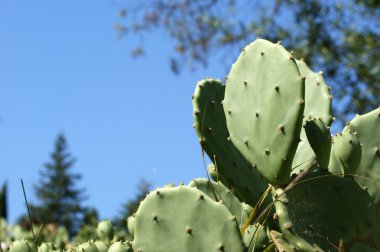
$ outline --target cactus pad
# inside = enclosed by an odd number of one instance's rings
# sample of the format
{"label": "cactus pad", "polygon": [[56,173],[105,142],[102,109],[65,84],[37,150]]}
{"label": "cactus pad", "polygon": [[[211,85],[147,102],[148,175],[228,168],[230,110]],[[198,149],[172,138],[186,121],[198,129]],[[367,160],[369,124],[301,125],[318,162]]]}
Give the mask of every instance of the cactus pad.
{"label": "cactus pad", "polygon": [[113,226],[112,225],[110,221],[103,221],[99,222],[97,227],[96,232],[99,238],[105,242],[109,243],[113,238],[114,234]]}
{"label": "cactus pad", "polygon": [[225,88],[220,81],[210,79],[206,79],[198,83],[193,98],[194,120],[194,127],[202,147],[209,156],[211,161],[215,163],[222,182],[232,190],[241,198],[241,200],[254,205],[258,200],[267,187],[267,183],[263,180],[255,169],[249,164],[232,143],[228,139],[229,135],[226,123],[226,119],[223,108],[222,102],[224,98],[224,92]]}
{"label": "cactus pad", "polygon": [[362,157],[361,162],[358,169],[356,173],[361,176],[369,178],[371,180],[360,178],[355,178],[362,186],[367,187],[369,193],[376,203],[380,204],[380,107],[368,113],[355,117],[349,124],[345,129],[345,130],[349,129],[356,134],[359,140],[362,145]]}
{"label": "cactus pad", "polygon": [[331,146],[331,138],[330,131],[324,123],[321,118],[317,119],[313,119],[305,122],[304,129],[309,143],[315,154],[320,167],[324,169],[328,169],[329,162],[330,158]]}
{"label": "cactus pad", "polygon": [[244,249],[236,219],[222,203],[216,202],[202,192],[194,188],[186,186],[181,186],[172,188],[161,188],[151,192],[141,203],[138,210],[135,215],[135,234],[133,244],[134,251],[148,252],[185,251],[213,251],[217,252],[224,251],[243,251]]}
{"label": "cactus pad", "polygon": [[266,232],[265,227],[259,224],[254,224],[256,225],[249,225],[245,230],[243,236],[243,240],[244,244],[248,249],[248,251],[263,251],[267,248],[269,244],[269,240]]}
{"label": "cactus pad", "polygon": [[359,186],[353,178],[349,177],[344,177],[333,175],[325,170],[315,170],[306,175],[300,182],[286,192],[282,188],[277,188],[274,194],[276,213],[281,231],[287,236],[297,241],[296,244],[305,251],[313,251],[309,248],[301,247],[307,243],[316,245],[327,251],[337,247],[342,239],[345,250],[350,251],[351,246],[358,241],[365,243],[374,249],[378,249],[380,245],[380,236],[378,218],[379,214],[368,193]]}
{"label": "cactus pad", "polygon": [[[322,72],[315,73],[309,68],[303,60],[296,60],[297,65],[302,76],[305,76],[305,97],[304,122],[305,122],[314,118],[321,118],[326,125],[326,126],[330,126],[333,120],[331,112],[332,106],[332,96],[330,95],[329,88],[324,80]],[[315,159],[315,153],[309,143],[304,129],[301,129],[300,142],[293,160],[292,168],[293,169],[292,173],[297,174],[301,170],[309,168]]]}
{"label": "cactus pad", "polygon": [[304,108],[304,80],[301,76],[293,56],[279,44],[274,44],[268,41],[259,39],[244,48],[236,62],[232,67],[227,79],[224,103],[224,109],[226,117],[227,125],[231,140],[236,147],[249,162],[252,166],[256,168],[267,181],[274,185],[282,185],[288,183],[291,171],[292,161],[297,148],[299,136],[301,131]]}
{"label": "cactus pad", "polygon": [[[201,191],[207,195],[214,200],[214,192],[217,198],[215,201],[221,201],[228,208],[232,215],[236,216],[240,228],[244,224],[247,219],[249,215],[248,209],[242,204],[230,190],[221,183],[213,182],[203,178],[193,179],[189,184],[190,187],[194,187]],[[212,185],[213,189],[210,189]]]}
{"label": "cactus pad", "polygon": [[356,135],[349,130],[346,130],[339,134],[334,137],[333,150],[334,156],[336,161],[339,166],[342,173],[345,174],[355,174],[358,168],[361,161],[362,151],[361,145]]}

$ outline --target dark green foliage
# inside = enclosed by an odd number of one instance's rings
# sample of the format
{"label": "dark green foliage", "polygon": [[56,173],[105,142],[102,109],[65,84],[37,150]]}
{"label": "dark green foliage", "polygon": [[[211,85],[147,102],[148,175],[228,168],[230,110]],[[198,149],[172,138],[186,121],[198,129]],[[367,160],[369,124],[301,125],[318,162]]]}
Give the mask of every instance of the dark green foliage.
{"label": "dark green foliage", "polygon": [[51,161],[45,164],[44,169],[40,171],[40,181],[35,188],[37,197],[39,200],[40,204],[32,206],[32,215],[36,222],[40,224],[55,223],[66,228],[71,236],[79,229],[85,210],[81,203],[85,198],[83,189],[77,189],[76,184],[81,178],[80,174],[71,173],[70,169],[74,165],[75,160],[67,150],[67,145],[66,140],[63,134],[59,134],[55,142],[54,150],[51,154]]}
{"label": "dark green foliage", "polygon": [[[336,89],[332,93],[343,106],[334,112],[344,118],[351,113],[362,113],[375,108],[378,104],[378,98],[376,94],[380,93],[380,71],[378,67],[380,56],[380,6],[379,1],[355,0],[324,1],[312,0],[263,1],[233,0],[229,1],[213,0],[157,0],[152,2],[138,1],[125,1],[125,9],[120,12],[121,19],[116,28],[123,34],[137,34],[142,35],[156,29],[168,33],[173,41],[173,53],[170,57],[170,64],[173,71],[177,73],[187,66],[193,68],[199,65],[207,65],[212,55],[222,58],[225,62],[231,62],[244,45],[258,37],[266,38],[272,41],[283,40],[284,45],[295,50],[295,57],[304,58],[306,63],[314,70],[322,70],[328,83]],[[134,56],[142,55],[145,49],[140,46],[133,52]]]}
{"label": "dark green foliage", "polygon": [[0,192],[0,218],[7,219],[7,183],[4,183]]}
{"label": "dark green foliage", "polygon": [[138,186],[138,191],[134,198],[130,200],[128,200],[124,205],[123,203],[122,209],[118,217],[116,217],[113,221],[114,225],[118,228],[122,230],[127,230],[127,218],[132,215],[136,212],[141,202],[149,192],[151,187],[150,183],[144,180],[141,180]]}

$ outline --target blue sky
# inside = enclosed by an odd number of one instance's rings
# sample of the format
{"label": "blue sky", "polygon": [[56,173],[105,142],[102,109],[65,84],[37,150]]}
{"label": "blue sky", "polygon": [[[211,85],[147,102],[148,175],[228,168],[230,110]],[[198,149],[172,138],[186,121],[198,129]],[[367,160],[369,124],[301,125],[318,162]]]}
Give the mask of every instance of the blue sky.
{"label": "blue sky", "polygon": [[172,75],[168,62],[172,46],[170,39],[162,32],[153,33],[145,37],[147,55],[137,60],[131,58],[129,53],[137,44],[138,38],[133,36],[119,40],[113,26],[118,20],[117,14],[119,7],[112,1],[72,1],[0,0],[0,183],[7,180],[9,188],[9,219],[11,223],[26,211],[19,178],[24,178],[29,201],[36,202],[33,186],[38,183],[39,173],[53,148],[53,143],[58,133],[63,132],[67,138],[70,151],[78,160],[72,171],[84,175],[78,187],[86,188],[89,198],[84,205],[98,208],[101,218],[112,218],[120,211],[122,203],[133,197],[140,179],[144,178],[158,186],[168,183],[188,182],[191,178],[205,175],[200,148],[193,128],[191,97],[197,81],[208,76],[223,77],[225,70],[217,59],[211,59],[210,68],[184,73],[179,76]]}

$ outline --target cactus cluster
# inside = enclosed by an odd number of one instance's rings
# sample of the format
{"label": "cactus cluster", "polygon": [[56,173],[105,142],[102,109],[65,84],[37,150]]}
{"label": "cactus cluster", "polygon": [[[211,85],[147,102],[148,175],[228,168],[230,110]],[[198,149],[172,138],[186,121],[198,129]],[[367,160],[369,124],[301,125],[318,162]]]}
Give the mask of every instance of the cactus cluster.
{"label": "cactus cluster", "polygon": [[0,243],[1,247],[0,251],[19,252],[57,252],[61,251],[74,252],[133,252],[132,247],[130,242],[126,236],[122,237],[120,234],[121,231],[116,229],[111,223],[110,221],[100,221],[97,226],[86,226],[84,230],[80,230],[73,242],[68,239],[68,233],[65,229],[56,227],[55,225],[49,224],[43,227],[34,227],[34,235],[30,232],[26,231],[22,227],[17,225],[13,226],[8,226],[5,221],[6,220],[0,218]]}
{"label": "cactus cluster", "polygon": [[202,150],[206,152],[211,162],[208,168],[209,175],[214,181],[207,179],[194,179],[187,185],[153,190],[142,202],[133,219],[134,240],[131,245],[135,251],[341,251],[380,251],[380,188],[379,184],[380,168],[380,108],[369,113],[355,118],[339,134],[332,136],[329,130],[334,118],[331,113],[332,97],[321,72],[315,73],[302,60],[298,60],[280,44],[259,39],[244,48],[226,79],[226,85],[215,79],[204,79],[197,84],[192,100],[194,112],[194,127]]}
{"label": "cactus cluster", "polygon": [[[197,84],[192,101],[193,105],[194,127],[202,150],[207,154],[211,162],[208,169],[210,179],[200,178],[192,180],[188,185],[170,185],[151,191],[141,203],[136,213],[127,219],[131,241],[122,242],[115,240],[112,225],[108,222],[100,222],[95,233],[97,240],[71,247],[68,251],[97,252],[108,251],[112,252],[127,251],[145,252],[182,251],[232,251],[380,251],[380,108],[363,115],[359,115],[346,125],[342,132],[332,137],[330,127],[334,118],[331,113],[332,97],[321,72],[315,73],[302,60],[298,60],[279,43],[274,44],[261,38],[244,48],[226,79],[226,84],[217,79],[204,79]],[[7,252],[36,251],[29,241],[19,240],[12,243]],[[37,251],[54,251],[54,243],[42,243]]]}

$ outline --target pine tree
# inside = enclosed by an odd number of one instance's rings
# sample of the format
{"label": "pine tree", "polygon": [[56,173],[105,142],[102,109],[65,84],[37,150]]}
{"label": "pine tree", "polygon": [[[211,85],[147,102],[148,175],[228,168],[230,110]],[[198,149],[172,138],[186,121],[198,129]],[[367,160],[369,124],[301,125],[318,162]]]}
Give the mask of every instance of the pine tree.
{"label": "pine tree", "polygon": [[33,212],[32,214],[38,223],[44,223],[42,224],[53,223],[65,227],[68,231],[71,237],[72,237],[79,228],[86,209],[80,204],[85,198],[83,189],[77,189],[76,186],[77,181],[81,179],[81,175],[71,173],[70,169],[76,161],[67,150],[67,145],[66,140],[63,134],[59,134],[55,142],[54,150],[50,156],[52,160],[44,165],[44,169],[40,173],[40,183],[35,187],[36,195],[40,202],[41,205],[33,206]]}
{"label": "pine tree", "polygon": [[4,183],[0,192],[0,218],[7,219],[7,183]]}
{"label": "pine tree", "polygon": [[139,206],[141,201],[146,197],[147,193],[151,192],[150,191],[151,185],[152,184],[142,179],[139,184],[138,187],[138,191],[134,198],[129,200],[125,203],[122,206],[120,213],[113,221],[116,227],[122,230],[127,230],[127,221],[126,223],[127,218],[136,212]]}

